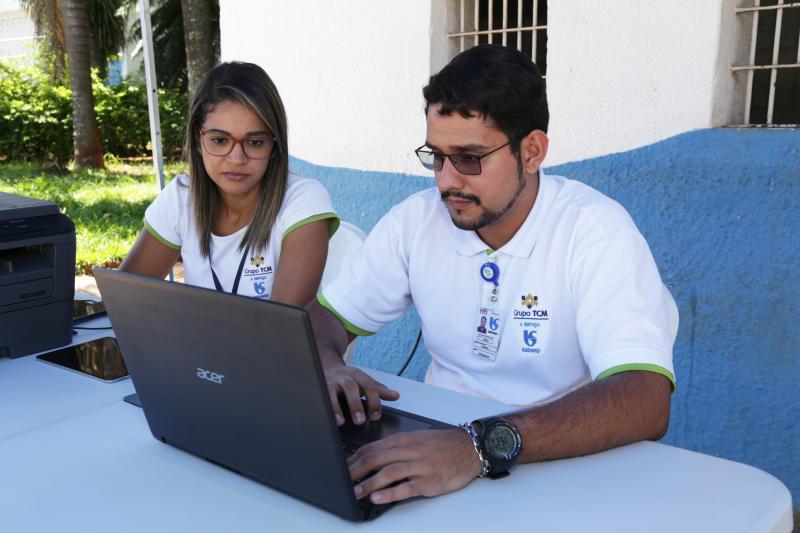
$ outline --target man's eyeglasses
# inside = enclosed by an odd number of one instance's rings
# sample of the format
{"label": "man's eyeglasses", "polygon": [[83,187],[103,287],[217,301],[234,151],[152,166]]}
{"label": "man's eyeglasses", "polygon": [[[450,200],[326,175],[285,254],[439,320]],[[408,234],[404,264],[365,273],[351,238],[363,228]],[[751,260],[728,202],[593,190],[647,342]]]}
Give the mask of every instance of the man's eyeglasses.
{"label": "man's eyeglasses", "polygon": [[428,149],[423,145],[415,150],[416,154],[424,167],[430,170],[438,171],[442,170],[445,158],[449,159],[454,168],[461,174],[470,175],[477,175],[481,174],[481,159],[490,155],[511,144],[511,140],[485,154],[481,155],[469,154],[462,153],[458,154],[446,154]]}
{"label": "man's eyeglasses", "polygon": [[210,155],[217,157],[224,157],[229,155],[233,150],[236,144],[241,144],[244,153],[249,159],[262,160],[270,157],[275,138],[266,134],[259,134],[251,135],[241,138],[237,138],[226,132],[211,130],[200,130],[202,148]]}

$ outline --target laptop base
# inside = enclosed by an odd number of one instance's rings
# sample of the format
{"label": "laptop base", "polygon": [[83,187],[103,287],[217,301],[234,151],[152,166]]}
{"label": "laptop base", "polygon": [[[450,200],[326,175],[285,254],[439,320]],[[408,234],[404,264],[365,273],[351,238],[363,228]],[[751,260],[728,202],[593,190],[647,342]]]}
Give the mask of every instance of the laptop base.
{"label": "laptop base", "polygon": [[130,404],[140,408],[142,407],[138,394],[134,393],[126,396],[122,399],[126,402]]}

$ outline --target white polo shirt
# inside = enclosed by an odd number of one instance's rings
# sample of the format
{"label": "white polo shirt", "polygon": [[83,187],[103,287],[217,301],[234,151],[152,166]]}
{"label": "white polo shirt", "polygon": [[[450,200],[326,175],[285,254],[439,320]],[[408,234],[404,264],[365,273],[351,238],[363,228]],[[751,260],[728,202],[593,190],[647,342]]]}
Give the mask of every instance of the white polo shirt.
{"label": "white polo shirt", "polygon": [[[515,236],[499,250],[491,252],[475,232],[456,229],[436,187],[413,195],[386,214],[372,230],[361,252],[318,297],[321,303],[337,315],[350,332],[369,335],[403,314],[413,301],[421,318],[425,346],[433,358],[425,379],[427,383],[510,404],[527,405],[550,401],[586,383],[624,370],[648,370],[664,374],[674,383],[672,341],[662,283],[649,247],[626,211],[619,204],[582,183],[540,172],[540,187],[534,207]],[[482,278],[480,269],[491,258],[500,272],[493,315],[481,314],[493,285]],[[493,358],[475,351],[487,328],[497,333],[500,345]]]}
{"label": "white polo shirt", "polygon": [[[145,228],[162,243],[181,252],[184,267],[185,283],[214,290],[215,286],[211,271],[211,264],[224,291],[231,292],[244,251],[238,248],[249,225],[228,236],[211,235],[211,259],[202,256],[189,191],[189,177],[181,174],[169,183],[145,212]],[[289,175],[286,193],[265,249],[254,251],[250,250],[245,259],[237,294],[263,299],[270,299],[275,272],[280,258],[282,241],[289,233],[308,223],[323,219],[331,219],[331,235],[337,230],[339,222],[326,189],[316,180]]]}

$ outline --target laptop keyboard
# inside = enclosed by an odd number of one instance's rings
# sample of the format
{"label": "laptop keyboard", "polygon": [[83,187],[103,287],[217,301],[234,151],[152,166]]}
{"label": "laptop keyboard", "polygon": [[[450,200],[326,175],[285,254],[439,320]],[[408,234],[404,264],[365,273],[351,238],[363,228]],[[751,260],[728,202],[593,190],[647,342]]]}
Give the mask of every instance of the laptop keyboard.
{"label": "laptop keyboard", "polygon": [[342,446],[343,451],[345,452],[345,456],[348,457],[352,456],[358,449],[360,446],[348,443],[343,443]]}

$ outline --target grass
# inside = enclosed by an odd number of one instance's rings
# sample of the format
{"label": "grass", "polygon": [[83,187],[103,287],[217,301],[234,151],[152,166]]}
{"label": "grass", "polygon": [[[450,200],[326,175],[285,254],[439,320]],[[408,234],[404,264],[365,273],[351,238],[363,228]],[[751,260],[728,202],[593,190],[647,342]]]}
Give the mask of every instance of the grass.
{"label": "grass", "polygon": [[[158,193],[157,180],[151,163],[132,163],[110,162],[104,170],[84,169],[69,172],[45,169],[30,163],[0,163],[0,191],[51,201],[58,204],[62,212],[71,218],[76,226],[76,274],[90,273],[94,266],[117,267],[134,242],[141,228],[145,210]],[[185,163],[167,163],[164,174],[168,180],[173,176],[185,171]]]}

